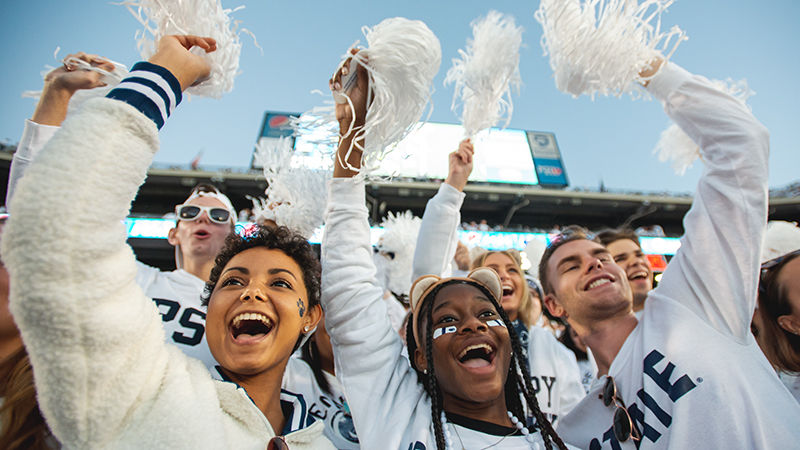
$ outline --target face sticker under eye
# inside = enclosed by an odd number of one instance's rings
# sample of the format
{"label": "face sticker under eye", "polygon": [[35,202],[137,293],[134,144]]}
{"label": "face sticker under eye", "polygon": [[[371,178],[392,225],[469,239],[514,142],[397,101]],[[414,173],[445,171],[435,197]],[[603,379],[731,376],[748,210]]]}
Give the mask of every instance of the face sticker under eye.
{"label": "face sticker under eye", "polygon": [[449,326],[445,327],[442,327],[435,330],[434,331],[433,335],[433,339],[436,339],[440,337],[445,334],[451,333],[455,333],[457,331],[457,327],[455,326]]}
{"label": "face sticker under eye", "polygon": [[505,327],[505,325],[501,320],[495,319],[493,319],[486,322],[486,325],[490,327],[497,326]]}
{"label": "face sticker under eye", "polygon": [[305,311],[305,307],[304,303],[302,299],[298,299],[297,304],[299,316],[302,318],[304,315]]}

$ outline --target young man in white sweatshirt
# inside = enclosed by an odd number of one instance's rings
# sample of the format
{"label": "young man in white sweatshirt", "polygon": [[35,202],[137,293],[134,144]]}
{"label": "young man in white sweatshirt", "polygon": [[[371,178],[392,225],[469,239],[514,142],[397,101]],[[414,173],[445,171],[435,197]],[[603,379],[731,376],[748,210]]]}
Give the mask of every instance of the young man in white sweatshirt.
{"label": "young man in white sweatshirt", "polygon": [[749,328],[755,304],[759,270],[760,244],[766,221],[768,132],[741,102],[714,88],[706,78],[693,75],[672,63],[664,64],[646,87],[650,93],[663,102],[666,112],[700,146],[706,166],[693,205],[684,220],[686,233],[659,286],[651,292],[640,320],[632,312],[633,297],[626,273],[613,259],[607,248],[579,230],[570,229],[546,249],[539,268],[547,306],[554,315],[566,318],[593,353],[601,376],[583,401],[559,422],[558,431],[567,443],[586,449],[657,448],[794,448],[800,440],[800,407],[789,395],[758,348]]}

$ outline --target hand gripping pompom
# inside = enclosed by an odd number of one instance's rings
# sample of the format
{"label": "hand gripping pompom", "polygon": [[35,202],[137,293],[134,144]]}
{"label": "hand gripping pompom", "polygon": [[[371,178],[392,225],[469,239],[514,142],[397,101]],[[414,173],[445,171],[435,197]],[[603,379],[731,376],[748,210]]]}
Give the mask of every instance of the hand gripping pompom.
{"label": "hand gripping pompom", "polygon": [[243,8],[243,6],[232,9],[223,9],[220,0],[124,0],[119,3],[127,8],[145,29],[137,31],[137,45],[144,60],[155,54],[157,42],[164,36],[178,34],[188,34],[214,38],[217,43],[217,50],[209,54],[195,47],[192,52],[205,58],[211,66],[210,78],[195,86],[189,87],[186,92],[193,95],[217,98],[232,90],[235,78],[239,72],[239,61],[241,49],[239,33],[248,31],[238,29],[239,21],[230,20],[230,14]]}
{"label": "hand gripping pompom", "polygon": [[516,26],[513,17],[504,15],[496,11],[490,11],[487,16],[472,23],[473,38],[467,42],[466,50],[459,50],[460,59],[453,59],[453,65],[447,73],[445,85],[454,84],[453,111],[458,112],[459,106],[466,137],[472,137],[483,129],[495,126],[504,116],[506,126],[510,121],[513,110],[511,95],[512,87],[518,91],[521,81],[519,70],[519,51],[522,40],[522,28]]}
{"label": "hand gripping pompom", "polygon": [[[98,67],[93,66],[89,63],[81,59],[74,57],[68,57],[62,61],[65,66],[69,65],[79,70],[89,70],[102,74],[101,81],[106,85],[90,89],[80,89],[75,92],[70,99],[68,107],[68,115],[70,115],[80,107],[86,101],[93,98],[103,97],[121,82],[129,73],[127,67],[120,63],[106,59],[114,65],[114,70],[110,72]],[[31,98],[38,100],[42,94],[42,90],[37,91],[25,91],[21,94],[23,98]],[[47,75],[56,68],[48,65],[47,64],[41,74],[43,79],[46,79]],[[60,49],[58,47],[53,57],[56,57]]]}
{"label": "hand gripping pompom", "polygon": [[[670,161],[675,173],[682,176],[693,164],[695,160],[702,157],[699,146],[677,125],[673,123],[663,132],[654,150],[661,162]],[[735,82],[730,79],[724,80],[711,80],[712,85],[717,89],[733,97],[746,106],[747,99],[755,93],[747,86],[746,79]]]}
{"label": "hand gripping pompom", "polygon": [[[342,65],[351,57],[350,74],[357,72],[354,64],[365,66],[369,79],[369,102],[364,127],[356,128],[352,123],[341,137],[354,136],[347,158],[354,149],[363,151],[360,169],[348,164],[346,158],[339,161],[342,166],[359,172],[359,177],[365,177],[376,170],[385,156],[393,150],[395,144],[404,138],[420,120],[433,92],[432,82],[439,68],[441,60],[441,47],[438,39],[423,22],[397,17],[384,20],[374,27],[362,27],[368,46],[353,56],[349,51],[342,57]],[[335,121],[334,106],[316,107],[307,114],[318,119],[316,124],[321,125]],[[352,104],[346,89],[333,94],[337,101]],[[364,140],[363,148],[358,141]]]}
{"label": "hand gripping pompom", "polygon": [[327,182],[331,176],[330,170],[312,170],[300,167],[291,167],[293,153],[290,138],[281,138],[275,141],[258,143],[256,151],[256,161],[263,166],[264,175],[269,185],[265,191],[266,199],[252,198],[254,215],[259,219],[273,220],[278,226],[285,226],[309,239],[316,229],[323,224],[327,201]]}
{"label": "hand gripping pompom", "polygon": [[545,55],[549,54],[557,89],[574,96],[588,95],[593,98],[596,94],[620,96],[624,93],[632,93],[636,86],[634,82],[646,82],[638,73],[650,66],[650,62],[660,57],[667,61],[685,38],[685,33],[675,25],[668,31],[661,31],[661,15],[674,0],[542,0],[534,16],[543,26],[542,45]]}

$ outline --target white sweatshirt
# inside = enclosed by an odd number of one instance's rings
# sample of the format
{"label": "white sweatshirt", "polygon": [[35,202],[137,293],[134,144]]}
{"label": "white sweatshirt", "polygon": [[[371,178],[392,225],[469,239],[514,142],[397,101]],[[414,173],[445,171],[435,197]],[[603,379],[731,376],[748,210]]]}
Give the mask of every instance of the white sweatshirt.
{"label": "white sweatshirt", "polygon": [[[178,347],[185,355],[201,360],[213,378],[219,380],[223,379],[207,344],[205,334],[206,308],[200,303],[205,282],[182,269],[166,272],[137,261],[136,282],[147,297],[153,299],[161,315],[166,341]],[[350,416],[341,388],[335,377],[326,374],[332,393],[328,393],[321,390],[307,364],[300,359],[292,358],[285,371],[282,386],[287,396],[298,396],[308,400],[308,413],[325,423],[324,433],[338,449],[355,449],[359,448]],[[12,198],[14,188],[36,156],[60,127],[43,125],[27,120],[12,162],[7,200]],[[386,300],[393,322],[398,321],[396,327],[400,326],[405,312],[400,304],[392,298]],[[393,307],[399,308],[399,312],[391,313]]]}
{"label": "white sweatshirt", "polygon": [[[81,110],[68,120],[31,165],[24,178],[20,179],[3,237],[3,257],[11,276],[10,306],[33,364],[39,405],[55,437],[67,448],[264,448],[275,432],[244,390],[232,383],[213,381],[204,365],[165,342],[161,318],[155,305],[134,281],[138,269],[122,223],[159,143],[154,122],[131,105],[112,99],[87,100]],[[333,448],[322,436],[323,423],[317,423],[285,435],[291,448]],[[309,424],[298,398],[287,422]],[[59,220],[40,220],[44,211]],[[62,201],[51,201],[56,192]]]}
{"label": "white sweatshirt", "polygon": [[[375,279],[363,182],[336,178],[331,181],[325,234],[322,246],[322,303],[326,313],[326,326],[333,344],[336,373],[344,388],[361,445],[366,449],[431,449],[436,447],[429,398],[408,361],[402,354],[403,345],[398,334],[392,329],[382,297],[382,289]],[[448,423],[454,443],[472,449],[498,444],[493,448],[529,448],[526,439],[518,434],[502,438],[516,430],[489,424],[452,417]],[[541,436],[537,433],[535,437],[542,446]]]}
{"label": "white sweatshirt", "polygon": [[[552,334],[536,325],[528,328],[528,344],[525,350],[528,358],[532,384],[541,410],[545,413],[554,425],[560,417],[569,412],[586,394],[581,383],[580,372],[574,354],[554,338]],[[414,257],[413,275],[415,279],[424,275],[449,276],[450,268],[457,246],[457,229],[460,222],[460,209],[466,195],[447,183],[442,183],[437,193],[427,203],[423,216]]]}
{"label": "white sweatshirt", "polygon": [[[173,343],[190,356],[201,360],[215,378],[220,379],[215,368],[217,363],[207,346],[205,335],[205,309],[201,304],[201,296],[204,286],[204,281],[181,269],[169,272],[165,272],[138,261],[136,281],[146,295],[155,301],[161,313],[167,341]],[[13,197],[17,182],[22,178],[29,165],[60,127],[39,124],[26,119],[23,132],[12,160],[9,177],[6,201],[8,205]]]}
{"label": "white sweatshirt", "polygon": [[[797,448],[800,438],[800,408],[779,380],[748,330],[755,304],[759,270],[760,244],[766,221],[768,133],[743,104],[713,88],[707,79],[693,75],[669,62],[650,83],[648,90],[664,103],[667,114],[701,147],[705,165],[693,206],[684,219],[686,234],[681,240],[681,248],[670,263],[658,287],[651,292],[638,325],[627,338],[609,368],[626,408],[644,437],[640,448],[705,449],[717,448],[778,449]],[[632,439],[620,444],[611,431],[614,407],[606,407],[598,397],[605,377],[601,377],[583,401],[559,422],[558,431],[565,441],[581,448],[598,449],[635,448]]]}

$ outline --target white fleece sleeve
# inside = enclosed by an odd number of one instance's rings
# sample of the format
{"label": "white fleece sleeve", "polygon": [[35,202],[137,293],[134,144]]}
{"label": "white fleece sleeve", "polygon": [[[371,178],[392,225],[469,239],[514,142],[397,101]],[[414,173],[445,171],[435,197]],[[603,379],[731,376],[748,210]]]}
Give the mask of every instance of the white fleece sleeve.
{"label": "white fleece sleeve", "polygon": [[745,343],[755,305],[758,281],[760,248],[766,223],[769,139],[768,131],[741,102],[713,87],[706,78],[693,75],[672,63],[667,63],[650,83],[647,90],[663,101],[667,114],[699,145],[705,165],[704,172],[698,184],[693,206],[684,218],[685,235],[681,239],[681,247],[668,266],[661,282],[648,301],[658,301],[659,296],[669,297],[688,307],[719,331],[730,335],[740,343]]}
{"label": "white fleece sleeve", "polygon": [[123,221],[158,147],[157,130],[153,122],[132,106],[116,100],[99,98],[87,101],[81,110],[69,118],[32,163],[19,183],[11,205],[14,212],[9,219],[2,241],[3,258],[11,276],[10,307],[23,338],[33,367],[39,405],[56,438],[67,448],[95,448],[107,445],[129,415],[133,405],[156,397],[168,356],[161,321],[153,302],[145,296],[134,281],[137,270],[133,253],[126,243],[126,232]]}
{"label": "white fleece sleeve", "polygon": [[331,182],[325,233],[322,245],[322,304],[325,311],[325,324],[333,346],[337,377],[342,383],[362,448],[399,448],[404,431],[415,416],[415,409],[425,393],[416,381],[416,374],[402,355],[402,345],[399,335],[392,329],[382,297],[384,290],[376,283],[365,200],[364,184],[350,179],[334,178]]}
{"label": "white fleece sleeve", "polygon": [[9,205],[18,181],[26,171],[28,166],[34,158],[44,146],[53,136],[60,127],[40,124],[27,119],[25,122],[23,133],[18,144],[11,163],[7,188],[6,205]]}
{"label": "white fleece sleeve", "polygon": [[466,194],[446,183],[442,183],[436,195],[429,200],[426,206],[418,236],[413,262],[412,279],[408,283],[412,283],[418,278],[424,275],[449,276],[451,271],[451,263],[455,255],[457,244],[457,229],[460,222],[460,209]]}

